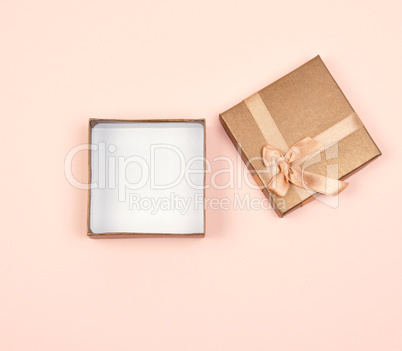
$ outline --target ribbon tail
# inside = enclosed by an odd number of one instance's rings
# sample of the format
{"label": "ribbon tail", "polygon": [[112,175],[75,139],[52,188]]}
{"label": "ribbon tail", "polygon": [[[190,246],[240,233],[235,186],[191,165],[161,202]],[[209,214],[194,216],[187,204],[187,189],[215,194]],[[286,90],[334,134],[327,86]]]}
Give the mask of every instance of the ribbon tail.
{"label": "ribbon tail", "polygon": [[292,169],[289,175],[290,182],[299,187],[312,190],[319,193],[328,195],[332,196],[336,196],[344,190],[348,185],[348,183],[335,179],[313,173],[305,171],[295,170]]}
{"label": "ribbon tail", "polygon": [[281,197],[285,196],[289,188],[289,182],[283,172],[281,172],[272,177],[272,178],[268,185],[268,189],[278,196]]}

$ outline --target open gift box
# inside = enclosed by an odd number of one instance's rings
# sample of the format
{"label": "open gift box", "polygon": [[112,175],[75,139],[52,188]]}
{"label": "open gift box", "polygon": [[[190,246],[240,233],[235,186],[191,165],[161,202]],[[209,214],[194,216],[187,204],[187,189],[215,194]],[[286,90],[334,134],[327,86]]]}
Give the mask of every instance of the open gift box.
{"label": "open gift box", "polygon": [[205,119],[137,120],[89,119],[89,175],[90,185],[88,200],[87,234],[92,238],[165,236],[204,237],[205,231]]}

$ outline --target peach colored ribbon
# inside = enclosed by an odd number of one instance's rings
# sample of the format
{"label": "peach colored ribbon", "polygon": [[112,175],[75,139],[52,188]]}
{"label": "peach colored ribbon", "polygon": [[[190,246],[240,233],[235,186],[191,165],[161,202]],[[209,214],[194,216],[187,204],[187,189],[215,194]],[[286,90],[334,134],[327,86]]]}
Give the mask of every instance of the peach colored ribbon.
{"label": "peach colored ribbon", "polygon": [[273,169],[275,175],[271,179],[267,188],[277,195],[281,197],[285,196],[289,188],[289,183],[305,189],[332,196],[336,196],[347,187],[348,183],[335,179],[302,170],[300,166],[294,162],[319,150],[322,146],[317,140],[307,137],[291,146],[284,156],[280,151],[268,144],[262,148],[262,156],[264,165]]}

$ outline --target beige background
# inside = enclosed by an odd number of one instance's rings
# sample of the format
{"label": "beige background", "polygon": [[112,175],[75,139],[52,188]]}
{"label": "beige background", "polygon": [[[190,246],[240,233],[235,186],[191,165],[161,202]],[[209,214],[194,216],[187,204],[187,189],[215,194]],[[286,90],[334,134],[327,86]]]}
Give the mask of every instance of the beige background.
{"label": "beige background", "polygon": [[[0,223],[0,350],[277,350],[402,350],[402,237],[399,223],[402,191],[400,155],[401,151],[402,9],[401,1],[216,1],[45,1],[1,0],[0,7],[1,218]],[[87,118],[207,118],[207,151],[210,159],[223,155],[236,159],[236,151],[218,121],[218,114],[316,55],[321,56],[384,154],[380,159],[349,179],[351,184],[341,197],[337,210],[317,201],[280,220],[272,210],[208,210],[206,239],[165,238],[97,241],[86,238],[86,192],[70,186],[64,175],[64,159],[70,148],[87,141]],[[263,195],[244,186],[240,189],[208,190],[207,197],[232,198],[236,193],[264,199]],[[86,155],[74,159],[74,175],[83,181],[87,177]],[[216,161],[215,171],[225,165]]]}

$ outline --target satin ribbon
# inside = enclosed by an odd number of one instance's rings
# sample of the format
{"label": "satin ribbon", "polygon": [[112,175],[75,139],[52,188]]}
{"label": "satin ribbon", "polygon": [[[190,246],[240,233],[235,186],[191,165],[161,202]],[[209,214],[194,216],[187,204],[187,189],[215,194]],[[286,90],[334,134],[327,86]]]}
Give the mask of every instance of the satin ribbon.
{"label": "satin ribbon", "polygon": [[306,171],[304,171],[296,161],[300,160],[319,151],[322,146],[317,140],[307,137],[291,146],[284,155],[279,150],[268,144],[262,148],[262,156],[265,167],[270,167],[274,174],[268,185],[268,189],[277,195],[281,197],[285,196],[289,188],[289,183],[295,184],[295,186],[323,194],[334,196],[338,195],[342,191],[347,187],[348,183],[342,181]]}

